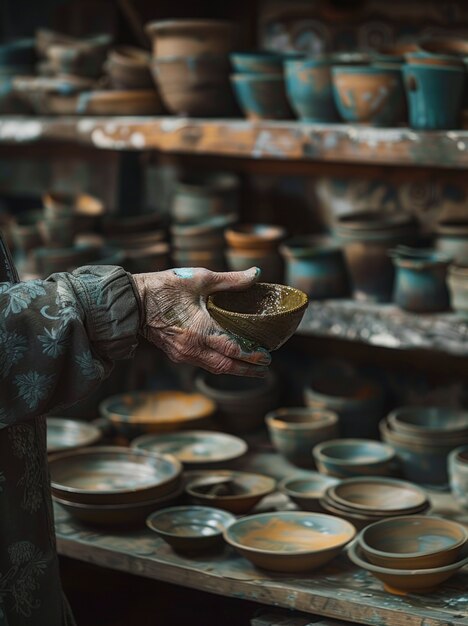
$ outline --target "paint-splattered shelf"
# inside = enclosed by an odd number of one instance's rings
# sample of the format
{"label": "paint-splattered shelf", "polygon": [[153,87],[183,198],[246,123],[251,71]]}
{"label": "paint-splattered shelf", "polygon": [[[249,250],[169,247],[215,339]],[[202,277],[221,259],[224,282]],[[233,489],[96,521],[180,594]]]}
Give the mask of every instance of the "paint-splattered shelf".
{"label": "paint-splattered shelf", "polygon": [[388,305],[365,303],[348,300],[321,301],[311,302],[298,330],[298,334],[330,337],[352,341],[357,341],[385,348],[406,349],[429,349],[464,357],[468,356],[468,323],[451,313],[424,315],[407,313],[392,305]]}
{"label": "paint-splattered shelf", "polygon": [[124,150],[156,150],[171,153],[188,153],[248,158],[390,165],[400,166],[405,165],[464,169],[468,167],[468,131],[450,131],[416,132],[406,128],[384,129],[343,125],[316,125],[297,122],[280,122],[266,121],[254,123],[243,120],[213,120],[167,117],[84,117],[1,117],[0,122],[0,144],[26,144],[44,141],[74,143],[92,146],[99,149]]}

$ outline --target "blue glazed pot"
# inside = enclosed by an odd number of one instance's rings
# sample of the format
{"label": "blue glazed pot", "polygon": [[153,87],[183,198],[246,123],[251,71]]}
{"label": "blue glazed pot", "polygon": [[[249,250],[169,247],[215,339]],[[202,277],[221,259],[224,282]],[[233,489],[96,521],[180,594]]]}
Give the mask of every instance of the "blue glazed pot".
{"label": "blue glazed pot", "polygon": [[331,61],[326,59],[319,60],[307,59],[305,60],[291,60],[285,62],[285,74],[286,90],[291,106],[300,119],[304,121],[317,123],[326,122],[335,122],[339,119],[334,100],[331,73]]}
{"label": "blue glazed pot", "polygon": [[286,94],[283,75],[267,74],[233,74],[231,79],[239,105],[247,118],[251,120],[272,119],[291,119],[293,116]]}
{"label": "blue glazed pot", "polygon": [[376,126],[393,126],[402,121],[405,109],[405,99],[403,83],[399,67],[355,66],[337,66],[332,68],[333,88],[334,97],[337,108],[343,120],[349,123],[364,123]]}
{"label": "blue glazed pot", "polygon": [[391,252],[396,270],[394,293],[394,300],[402,309],[414,312],[435,312],[447,310],[449,306],[449,295],[446,283],[447,268],[451,261],[449,257],[432,250],[425,250],[403,247],[399,247]]}
{"label": "blue glazed pot", "polygon": [[231,63],[236,73],[245,74],[282,74],[284,61],[290,59],[299,59],[302,55],[298,53],[283,54],[265,51],[263,52],[242,52],[232,53],[230,56]]}
{"label": "blue glazed pot", "polygon": [[349,286],[347,273],[342,251],[334,241],[319,237],[297,237],[286,241],[280,250],[286,263],[286,283],[305,292],[313,299],[317,300],[321,299],[346,297],[349,293]]}
{"label": "blue glazed pot", "polygon": [[460,128],[460,115],[464,91],[465,75],[465,68],[452,66],[410,64],[403,67],[404,79],[409,108],[409,121],[412,128],[420,130],[438,130]]}

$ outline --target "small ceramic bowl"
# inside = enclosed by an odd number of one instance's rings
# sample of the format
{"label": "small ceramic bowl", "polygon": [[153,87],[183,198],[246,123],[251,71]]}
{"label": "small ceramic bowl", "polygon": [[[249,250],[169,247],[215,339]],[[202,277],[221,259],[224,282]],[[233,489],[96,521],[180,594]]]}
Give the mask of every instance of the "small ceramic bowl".
{"label": "small ceramic bowl", "polygon": [[49,454],[90,446],[98,442],[102,437],[102,433],[99,428],[89,423],[82,421],[57,417],[47,417],[47,451]]}
{"label": "small ceramic bowl", "polygon": [[224,533],[225,540],[243,556],[257,566],[266,570],[292,573],[313,570],[326,564],[339,554],[343,547],[353,539],[356,531],[352,525],[344,520],[326,514],[298,512],[276,512],[246,517],[232,524]]}
{"label": "small ceramic bowl", "polygon": [[281,408],[267,414],[265,419],[271,440],[276,449],[292,464],[302,467],[314,467],[314,461],[311,451],[316,444],[338,437],[338,417],[334,412],[316,410],[302,407],[300,408]]}
{"label": "small ceramic bowl", "polygon": [[322,511],[319,501],[323,496],[327,488],[331,487],[339,483],[339,480],[332,477],[328,477],[316,472],[310,472],[307,477],[298,477],[288,478],[282,481],[279,486],[280,491],[286,495],[303,511],[318,512]]}
{"label": "small ceramic bowl", "polygon": [[202,505],[213,506],[238,514],[247,513],[266,496],[273,492],[276,486],[276,481],[272,478],[258,474],[234,471],[218,471],[207,474],[200,478],[190,482],[186,485],[186,491],[192,498]]}
{"label": "small ceramic bowl", "polygon": [[388,417],[388,424],[395,432],[405,436],[417,438],[421,443],[436,444],[442,440],[461,437],[460,436],[468,436],[468,411],[458,410],[450,408],[438,407],[402,407],[392,412]]}
{"label": "small ceramic bowl", "polygon": [[313,455],[318,469],[323,473],[340,478],[348,478],[363,475],[389,475],[393,471],[395,459],[395,452],[391,446],[369,439],[337,439],[316,445],[313,450]]}
{"label": "small ceramic bowl", "polygon": [[435,517],[419,516],[404,516],[399,518],[379,521],[367,527],[359,536],[359,543],[365,555],[370,562],[381,567],[400,569],[425,569],[445,566],[457,561],[464,546],[468,540],[468,532],[464,526],[455,522]]}
{"label": "small ceramic bowl", "polygon": [[285,60],[290,59],[300,58],[301,54],[283,54],[267,51],[255,51],[251,52],[235,52],[230,55],[231,63],[235,72],[241,74],[266,74],[281,75],[283,71],[283,64]]}
{"label": "small ceramic bowl", "polygon": [[399,595],[403,592],[408,593],[427,593],[431,592],[447,580],[468,563],[467,549],[463,551],[460,559],[452,564],[437,568],[421,569],[400,569],[386,568],[372,564],[367,558],[358,542],[353,542],[348,551],[348,555],[352,562],[362,568],[368,571],[384,583],[384,587],[386,591]]}
{"label": "small ceramic bowl", "polygon": [[201,506],[179,506],[161,510],[150,515],[147,519],[146,525],[171,546],[177,552],[197,552],[208,551],[220,547],[223,543],[223,531],[236,521],[235,517],[226,511],[214,508]]}
{"label": "small ceramic bowl", "polygon": [[296,289],[287,286],[265,283],[258,283],[244,291],[237,292],[231,291],[214,294],[208,298],[207,307],[213,318],[226,330],[243,339],[248,347],[262,347],[270,351],[278,349],[290,338],[297,328],[305,312],[308,302],[307,295]]}
{"label": "small ceramic bowl", "polygon": [[286,230],[279,226],[264,224],[240,224],[225,231],[225,237],[228,244],[232,249],[239,250],[275,250],[286,235]]}

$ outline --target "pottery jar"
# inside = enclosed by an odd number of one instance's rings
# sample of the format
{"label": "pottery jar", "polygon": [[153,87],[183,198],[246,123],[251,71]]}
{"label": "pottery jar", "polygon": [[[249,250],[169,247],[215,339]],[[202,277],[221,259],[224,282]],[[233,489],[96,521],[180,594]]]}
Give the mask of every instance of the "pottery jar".
{"label": "pottery jar", "polygon": [[466,71],[464,67],[429,65],[420,65],[410,64],[403,67],[404,80],[409,108],[409,121],[412,128],[420,130],[439,130],[460,128],[460,118]]}
{"label": "pottery jar", "polygon": [[468,265],[454,264],[449,268],[447,281],[451,297],[451,303],[453,308],[459,316],[465,319],[468,319]]}
{"label": "pottery jar", "polygon": [[231,79],[235,94],[240,107],[247,119],[252,120],[272,119],[285,120],[291,119],[293,116],[286,94],[284,78],[282,75],[264,74],[233,74]]}
{"label": "pottery jar", "polygon": [[405,97],[401,72],[397,66],[392,68],[369,66],[337,66],[332,68],[333,90],[336,106],[343,120],[349,123],[363,123],[378,126],[394,126],[402,121],[405,109]]}
{"label": "pottery jar", "polygon": [[451,490],[454,497],[457,501],[459,505],[465,509],[468,509],[468,446],[461,446],[452,451],[449,455],[448,460],[448,472]]}
{"label": "pottery jar", "polygon": [[225,253],[229,270],[234,271],[243,271],[255,266],[261,270],[261,278],[264,282],[273,283],[282,283],[284,271],[283,268],[283,261],[280,255],[277,251],[261,250],[245,250],[227,249]]}
{"label": "pottery jar", "polygon": [[456,261],[460,262],[464,259],[468,259],[468,221],[456,220],[440,220],[435,228],[436,242],[436,246],[437,250],[451,257]]}
{"label": "pottery jar", "polygon": [[347,273],[342,252],[338,245],[330,239],[323,237],[311,236],[309,237],[297,237],[287,240],[281,247],[281,251],[286,264],[286,283],[303,291],[308,294],[310,298],[314,300],[346,297],[349,293],[349,289]]}
{"label": "pottery jar", "polygon": [[237,214],[239,206],[239,191],[240,183],[238,178],[235,174],[219,172],[215,174],[207,175],[189,176],[177,182],[171,205],[171,216],[179,223],[195,223],[206,220],[217,215],[230,214]]}
{"label": "pottery jar", "polygon": [[356,299],[378,302],[387,302],[391,300],[393,288],[394,274],[394,269],[392,261],[389,255],[389,250],[399,244],[410,245],[414,243],[417,233],[416,225],[409,216],[388,214],[384,215],[376,211],[363,211],[343,215],[338,218],[335,230],[337,238],[341,241],[348,268],[353,286],[354,295]]}
{"label": "pottery jar", "polygon": [[331,72],[332,59],[307,59],[303,60],[289,60],[285,62],[285,81],[287,95],[292,108],[296,114],[301,120],[312,123],[335,122],[339,120],[334,99]]}
{"label": "pottery jar", "polygon": [[172,20],[156,21],[146,25],[146,31],[153,43],[153,56],[158,59],[174,56],[191,56],[205,54],[227,54],[233,49],[236,35],[234,24],[228,21],[203,19],[176,19]]}
{"label": "pottery jar", "polygon": [[392,257],[396,270],[394,293],[394,300],[400,308],[413,312],[435,312],[444,311],[449,308],[449,295],[446,283],[447,269],[452,259],[433,250],[420,250],[401,246],[392,251]]}
{"label": "pottery jar", "polygon": [[202,371],[195,378],[195,389],[214,401],[217,407],[216,417],[221,427],[229,432],[240,433],[246,433],[254,431],[262,427],[265,415],[277,406],[279,394],[277,376],[270,369],[265,379],[258,379],[224,375],[215,375]]}

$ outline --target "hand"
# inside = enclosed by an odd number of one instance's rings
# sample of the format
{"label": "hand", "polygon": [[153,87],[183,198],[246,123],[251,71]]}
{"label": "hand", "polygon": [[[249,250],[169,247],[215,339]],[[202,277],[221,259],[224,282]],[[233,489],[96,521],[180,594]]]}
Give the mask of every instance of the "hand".
{"label": "hand", "polygon": [[142,306],[144,317],[143,334],[151,342],[163,350],[172,361],[190,364],[201,367],[215,374],[231,374],[241,376],[262,377],[266,375],[267,367],[272,361],[268,352],[261,348],[253,352],[245,352],[230,334],[224,331],[209,314],[206,307],[206,297],[218,291],[246,289],[255,283],[259,275],[259,271],[256,267],[243,272],[216,273],[202,268],[180,268],[159,272],[133,275]]}

